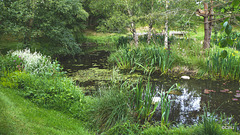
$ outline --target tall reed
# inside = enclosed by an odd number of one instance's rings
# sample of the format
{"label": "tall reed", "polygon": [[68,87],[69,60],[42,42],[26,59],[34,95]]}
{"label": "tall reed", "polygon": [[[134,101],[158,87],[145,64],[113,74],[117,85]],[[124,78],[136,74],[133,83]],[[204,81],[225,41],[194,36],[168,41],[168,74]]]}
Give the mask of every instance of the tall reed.
{"label": "tall reed", "polygon": [[130,69],[134,71],[135,69],[139,69],[144,71],[147,73],[152,73],[155,71],[159,71],[164,74],[167,73],[168,69],[171,69],[174,61],[174,58],[171,53],[168,52],[168,51],[161,47],[151,46],[144,46],[146,47],[130,48],[126,47],[121,49],[116,52],[112,54],[111,53],[110,59],[109,57],[110,62],[115,63],[119,68],[124,69]]}
{"label": "tall reed", "polygon": [[179,85],[178,87],[178,84],[175,84],[171,86],[169,90],[165,92],[166,91],[161,90],[160,94],[159,92],[160,96],[160,100],[161,99],[160,103],[161,107],[161,126],[167,126],[170,112],[171,104],[171,100],[169,98],[169,93],[174,90],[178,89]]}
{"label": "tall reed", "polygon": [[[236,125],[231,124],[232,118],[231,116],[231,118],[227,118],[225,114],[220,114],[222,115],[218,118],[216,114],[214,113],[216,112],[210,112],[210,111],[209,107],[207,109],[206,105],[203,109],[204,111],[204,115],[203,113],[202,118],[203,130],[204,134],[211,135],[223,135],[227,134],[225,133],[227,129],[222,128],[226,126],[228,127],[232,127],[230,128],[236,129],[237,123],[234,124]],[[209,106],[209,104],[207,105]]]}
{"label": "tall reed", "polygon": [[139,120],[143,122],[143,121],[147,121],[151,119],[156,109],[159,104],[158,103],[153,105],[152,106],[153,98],[156,94],[155,92],[153,88],[152,90],[152,86],[149,80],[148,81],[146,86],[144,90],[143,80],[141,80],[137,83],[136,87],[133,88],[133,92],[132,96],[133,98],[132,107],[133,111],[134,109],[135,115]]}
{"label": "tall reed", "polygon": [[221,78],[235,80],[239,80],[240,74],[240,64],[239,66],[240,59],[236,57],[235,56],[234,52],[231,53],[224,58],[222,56],[220,52],[217,52],[211,56],[207,62],[207,70],[206,72],[211,76],[209,77],[216,78]]}

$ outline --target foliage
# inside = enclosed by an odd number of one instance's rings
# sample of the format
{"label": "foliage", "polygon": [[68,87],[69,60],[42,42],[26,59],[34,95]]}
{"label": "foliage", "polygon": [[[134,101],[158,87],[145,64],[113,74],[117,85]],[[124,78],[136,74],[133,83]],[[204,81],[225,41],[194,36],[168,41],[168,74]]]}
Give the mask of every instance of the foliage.
{"label": "foliage", "polygon": [[39,76],[34,74],[30,74],[23,72],[13,72],[7,76],[0,79],[2,80],[1,84],[6,87],[9,82],[15,84],[15,89],[19,89],[19,94],[37,104],[46,108],[48,108],[65,111],[66,113],[70,112],[73,116],[84,118],[81,116],[82,106],[80,106],[84,103],[83,96],[80,90],[76,88],[75,84],[72,81],[72,80],[65,77],[61,77],[57,76],[53,77],[45,76]]}
{"label": "foliage", "polygon": [[[118,41],[117,46],[118,48],[123,47],[127,47],[128,44],[132,44],[130,43],[133,42],[133,38],[128,36],[121,36]],[[152,34],[152,35],[151,39],[152,37],[151,43],[153,44],[157,44],[161,46],[165,45],[164,44],[164,37],[165,37],[164,35]],[[143,34],[145,35],[138,36],[139,40],[142,44],[146,44],[147,42],[148,36],[147,34]],[[173,43],[175,39],[175,38],[176,37],[173,36],[169,37],[168,41],[171,43]]]}
{"label": "foliage", "polygon": [[88,14],[83,8],[80,0],[48,0],[44,1],[38,0],[33,1],[23,0],[16,1],[1,1],[0,3],[4,5],[6,10],[4,10],[1,22],[4,27],[3,31],[6,33],[17,35],[24,45],[29,47],[33,42],[41,42],[39,43],[47,42],[49,46],[46,47],[50,48],[54,48],[52,52],[60,54],[74,54],[80,51],[79,47],[76,43],[75,33],[81,32],[84,28],[84,22],[88,16]]}
{"label": "foliage", "polygon": [[101,95],[100,96],[95,98],[94,102],[91,104],[91,108],[89,113],[90,117],[89,119],[92,123],[95,130],[99,129],[98,133],[99,132],[102,132],[107,130],[111,128],[117,123],[122,121],[126,121],[128,119],[129,113],[128,101],[128,97],[121,89],[112,87],[112,88],[109,89],[105,91],[101,91]]}
{"label": "foliage", "polygon": [[140,134],[141,131],[139,127],[139,124],[135,123],[130,122],[132,121],[127,120],[126,122],[122,122],[118,123],[110,129],[102,134],[105,135],[114,135],[118,134],[119,135],[119,134],[128,135],[133,135]]}
{"label": "foliage", "polygon": [[156,104],[152,105],[153,101],[153,97],[154,97],[156,93],[152,87],[149,81],[148,79],[148,81],[145,90],[143,84],[143,80],[139,80],[136,86],[132,90],[133,92],[131,96],[133,101],[131,103],[132,109],[133,109],[135,114],[134,114],[137,118],[139,120],[143,122],[148,121],[150,120],[154,113],[156,109],[159,104],[160,103],[154,103]]}
{"label": "foliage", "polygon": [[3,74],[4,74],[5,71],[5,74],[11,72],[15,71],[17,70],[22,71],[24,70],[23,59],[20,57],[16,56],[6,55],[4,56],[0,55],[0,73]]}
{"label": "foliage", "polygon": [[215,53],[211,56],[210,57],[207,61],[207,70],[206,72],[211,76],[209,77],[216,78],[221,78],[235,80],[239,80],[240,74],[240,67],[239,65],[240,59],[235,56],[237,52],[233,52],[229,54],[225,51],[223,50],[224,51],[220,52],[219,51]]}
{"label": "foliage", "polygon": [[37,106],[30,101],[18,95],[17,91],[14,89],[4,88],[0,86],[0,135],[8,135],[12,134],[16,135],[29,134],[36,134],[41,135],[52,134],[56,135],[59,134],[64,135],[77,134],[86,135],[91,133],[85,128],[83,123],[77,119],[74,119],[69,115],[62,112],[50,109],[41,108]]}
{"label": "foliage", "polygon": [[29,73],[34,74],[39,74],[37,75],[44,74],[48,74],[52,75],[61,71],[60,64],[56,61],[52,63],[49,57],[44,56],[40,53],[35,52],[33,53],[30,52],[30,49],[27,49],[23,50],[17,50],[11,53],[12,56],[18,57],[22,59],[23,61],[24,70]]}
{"label": "foliage", "polygon": [[224,135],[229,131],[231,131],[231,128],[230,130],[228,129],[223,129],[222,126],[230,126],[235,128],[236,131],[236,124],[234,127],[231,123],[230,125],[231,121],[231,119],[230,117],[230,121],[227,121],[226,117],[225,115],[221,115],[220,119],[218,121],[215,115],[215,112],[210,113],[209,107],[208,110],[205,106],[204,110],[204,114],[202,116],[202,121],[204,134],[215,135]]}
{"label": "foliage", "polygon": [[161,126],[167,126],[168,124],[168,120],[170,112],[171,102],[171,100],[169,98],[169,93],[173,90],[178,89],[178,85],[176,84],[175,84],[166,92],[165,92],[162,90],[160,94],[160,99],[161,99],[160,103],[161,109]]}
{"label": "foliage", "polygon": [[[18,89],[20,94],[26,98],[30,99],[33,102],[37,104],[46,108],[50,108],[64,111],[71,114],[76,117],[83,118],[83,102],[84,104],[83,96],[80,90],[75,86],[76,84],[70,79],[62,75],[65,73],[61,71],[60,64],[57,63],[57,61],[52,63],[49,57],[44,56],[40,53],[34,52],[36,53],[31,53],[29,49],[24,50],[20,50],[12,52],[7,55],[1,59],[2,70],[1,85],[12,88]],[[24,68],[24,70],[21,69]]]}
{"label": "foliage", "polygon": [[[219,36],[215,36],[213,40],[213,41],[215,44],[220,46],[221,47],[226,47],[224,46],[228,47],[232,47],[238,49],[236,50],[240,50],[240,33],[236,32],[232,32],[229,36],[223,34]],[[229,40],[229,44],[228,42]]]}
{"label": "foliage", "polygon": [[174,58],[171,53],[167,53],[169,52],[163,48],[159,47],[151,46],[146,46],[146,47],[139,48],[141,47],[136,48],[132,48],[126,47],[120,49],[116,52],[111,54],[109,60],[110,62],[115,63],[116,63],[119,68],[124,69],[129,69],[134,70],[139,68],[143,70],[148,73],[153,73],[153,71],[159,71],[164,74],[167,73],[168,70],[172,68],[172,65],[174,61]]}

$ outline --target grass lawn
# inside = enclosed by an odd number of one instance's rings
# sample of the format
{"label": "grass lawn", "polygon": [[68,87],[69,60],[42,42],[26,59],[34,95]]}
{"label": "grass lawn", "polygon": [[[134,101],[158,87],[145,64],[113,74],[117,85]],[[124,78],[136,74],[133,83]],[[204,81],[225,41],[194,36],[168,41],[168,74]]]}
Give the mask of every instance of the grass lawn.
{"label": "grass lawn", "polygon": [[87,130],[82,125],[81,121],[74,119],[67,115],[57,111],[40,108],[35,105],[29,101],[17,95],[16,91],[12,89],[4,88],[0,86],[0,134],[7,135],[29,135],[33,134],[52,135],[72,135],[70,134],[79,135],[85,135],[89,134]]}

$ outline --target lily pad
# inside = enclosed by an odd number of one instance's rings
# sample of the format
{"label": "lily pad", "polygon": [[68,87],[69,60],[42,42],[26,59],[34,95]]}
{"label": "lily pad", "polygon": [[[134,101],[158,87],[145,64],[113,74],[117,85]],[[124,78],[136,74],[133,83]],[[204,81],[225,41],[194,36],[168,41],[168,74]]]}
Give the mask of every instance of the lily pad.
{"label": "lily pad", "polygon": [[238,101],[238,99],[236,98],[232,98],[233,101]]}
{"label": "lily pad", "polygon": [[238,95],[233,95],[238,98],[240,97],[240,94],[236,94]]}

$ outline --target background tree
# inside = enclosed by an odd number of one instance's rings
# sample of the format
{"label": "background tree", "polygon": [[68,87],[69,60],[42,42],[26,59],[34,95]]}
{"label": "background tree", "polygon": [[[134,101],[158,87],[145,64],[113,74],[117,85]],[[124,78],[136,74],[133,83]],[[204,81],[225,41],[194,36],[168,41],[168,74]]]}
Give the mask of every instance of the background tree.
{"label": "background tree", "polygon": [[138,46],[138,37],[136,31],[136,24],[139,20],[140,8],[141,1],[135,0],[94,0],[91,2],[91,6],[92,12],[98,12],[102,13],[102,12],[106,13],[107,12],[106,16],[108,16],[106,18],[102,19],[100,25],[99,24],[98,29],[99,31],[110,32],[120,32],[118,33],[126,32],[127,28],[129,28],[129,29],[132,34],[136,46]]}
{"label": "background tree", "polygon": [[5,10],[7,15],[3,18],[4,20],[3,24],[4,28],[4,32],[11,34],[15,34],[19,39],[23,41],[24,45],[28,47],[34,42],[44,43],[40,45],[44,45],[49,47],[52,52],[59,54],[74,54],[80,51],[79,45],[77,45],[76,41],[77,33],[81,32],[85,28],[84,23],[88,16],[88,14],[83,8],[80,0],[20,0],[16,1],[4,1],[7,3],[4,3],[7,10]]}

